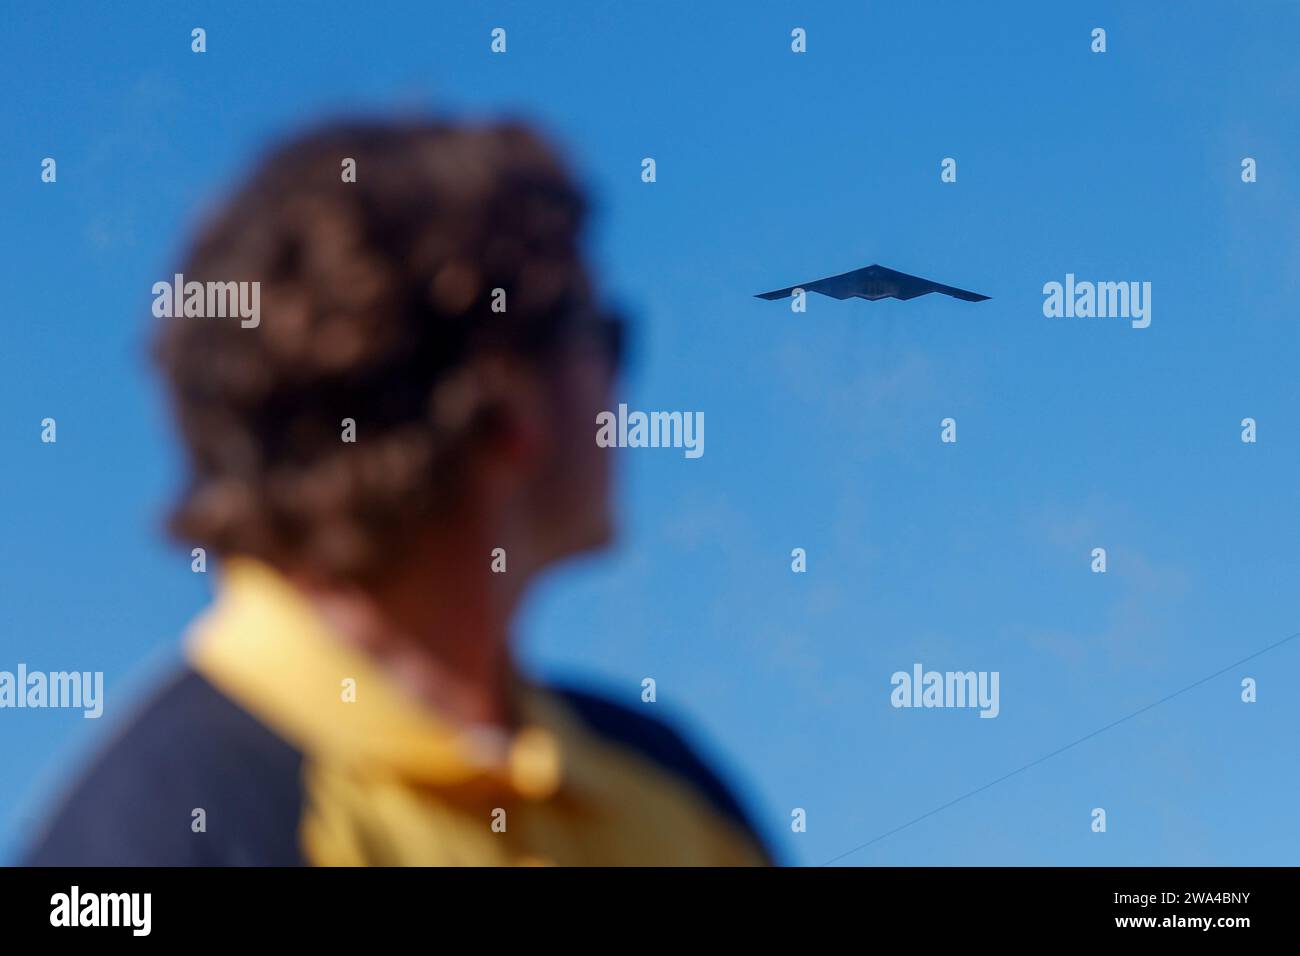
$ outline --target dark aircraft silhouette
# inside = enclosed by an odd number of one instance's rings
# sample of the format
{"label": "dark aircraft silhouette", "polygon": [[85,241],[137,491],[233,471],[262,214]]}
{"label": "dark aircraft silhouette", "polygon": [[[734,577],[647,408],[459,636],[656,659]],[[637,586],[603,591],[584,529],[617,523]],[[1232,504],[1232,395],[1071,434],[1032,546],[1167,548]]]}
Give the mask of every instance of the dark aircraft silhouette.
{"label": "dark aircraft silhouette", "polygon": [[787,288],[759,294],[755,296],[769,301],[790,297],[796,288],[819,293],[841,300],[853,297],[874,300],[890,297],[906,300],[933,292],[939,292],[962,300],[974,302],[988,300],[988,296],[937,283],[875,264],[850,272]]}

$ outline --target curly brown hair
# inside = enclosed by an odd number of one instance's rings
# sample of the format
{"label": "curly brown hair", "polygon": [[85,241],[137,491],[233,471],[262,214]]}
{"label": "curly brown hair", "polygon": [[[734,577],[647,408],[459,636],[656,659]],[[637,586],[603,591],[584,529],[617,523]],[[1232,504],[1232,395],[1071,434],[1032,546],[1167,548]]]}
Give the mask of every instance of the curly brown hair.
{"label": "curly brown hair", "polygon": [[[535,355],[591,302],[590,284],[579,245],[586,202],[553,148],[526,126],[510,123],[475,126],[440,121],[334,123],[276,148],[199,233],[181,270],[186,282],[259,281],[262,322],[252,329],[231,318],[163,318],[153,349],[166,380],[189,461],[189,481],[168,523],[175,536],[225,554],[244,554],[341,578],[361,579],[377,573],[422,523],[455,498],[467,446],[491,427],[492,409],[477,401],[466,371],[472,357],[490,349]],[[340,440],[345,417],[355,421],[356,443]],[[345,182],[342,170],[347,159],[355,161],[355,182]]]}

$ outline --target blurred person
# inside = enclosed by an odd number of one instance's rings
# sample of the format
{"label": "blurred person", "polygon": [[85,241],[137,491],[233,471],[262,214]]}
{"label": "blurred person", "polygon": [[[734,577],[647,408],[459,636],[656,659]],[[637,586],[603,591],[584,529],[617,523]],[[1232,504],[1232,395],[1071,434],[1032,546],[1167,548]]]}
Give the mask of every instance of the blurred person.
{"label": "blurred person", "polygon": [[167,385],[189,466],[187,483],[170,521],[176,538],[220,556],[217,598],[187,635],[184,660],[80,775],[25,859],[35,865],[270,865],[759,864],[770,859],[731,792],[674,730],[641,712],[577,690],[538,686],[519,673],[512,647],[511,621],[529,585],[550,565],[605,546],[611,540],[610,452],[595,443],[596,415],[608,407],[624,334],[621,321],[600,305],[580,247],[586,201],[552,147],[525,126],[425,122],[347,122],[323,127],[275,150],[199,232],[176,283],[258,283],[256,321],[183,309],[159,322],[154,351]]}

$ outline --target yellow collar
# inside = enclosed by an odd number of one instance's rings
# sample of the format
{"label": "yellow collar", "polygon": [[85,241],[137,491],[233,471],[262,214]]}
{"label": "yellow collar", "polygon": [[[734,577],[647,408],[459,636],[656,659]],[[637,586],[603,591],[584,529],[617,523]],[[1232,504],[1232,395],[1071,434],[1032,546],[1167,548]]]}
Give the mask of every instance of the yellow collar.
{"label": "yellow collar", "polygon": [[227,562],[218,601],[196,624],[188,642],[188,654],[195,668],[230,697],[308,756],[341,761],[374,772],[387,772],[430,787],[505,786],[527,797],[544,798],[574,781],[582,733],[561,702],[541,689],[519,682],[519,708],[524,725],[512,735],[493,731],[469,731],[451,724],[399,686],[369,656],[337,636],[307,600],[282,575],[265,565],[245,558]]}

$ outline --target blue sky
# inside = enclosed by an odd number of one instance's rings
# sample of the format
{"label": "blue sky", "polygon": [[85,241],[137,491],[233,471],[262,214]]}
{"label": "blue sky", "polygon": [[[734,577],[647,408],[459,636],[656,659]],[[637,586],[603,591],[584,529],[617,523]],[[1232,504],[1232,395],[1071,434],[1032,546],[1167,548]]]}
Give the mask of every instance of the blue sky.
{"label": "blue sky", "polygon": [[[60,711],[0,711],[0,853],[6,853],[75,757],[109,732],[138,685],[171,658],[184,625],[208,598],[208,584],[157,531],[179,468],[159,393],[143,361],[153,282],[168,277],[189,226],[275,137],[331,115],[435,109],[466,117],[524,116],[561,141],[598,201],[590,248],[608,292],[638,314],[636,362],[619,395],[634,408],[704,411],[706,455],[643,448],[621,455],[623,538],[614,553],[560,570],[536,591],[519,625],[523,656],[536,672],[592,682],[635,704],[643,676],[658,680],[658,713],[686,723],[739,782],[774,848],[788,863],[821,864],[1298,630],[1300,275],[1300,7],[1290,3],[947,4],[691,3],[439,4],[290,4],[24,5],[0,37],[5,318],[0,370],[0,668],[105,670],[109,711],[101,722]],[[849,864],[1294,864],[1299,858],[1299,639],[840,861]],[[810,299],[806,315],[752,294],[875,262],[992,295],[991,302]],[[918,661],[932,669],[999,671],[1001,714],[891,708],[889,675]],[[1070,272],[1082,279],[1152,282],[1152,322],[1044,318],[1042,286]],[[58,419],[58,445],[38,441],[43,417]],[[940,444],[939,421],[957,419],[958,443]],[[490,54],[489,32],[507,29],[508,53]],[[1258,703],[1239,701],[1243,676],[1258,680]],[[39,181],[43,157],[58,159],[58,183]],[[1090,551],[1107,548],[1108,573],[1090,573]],[[1257,419],[1259,442],[1242,444],[1239,421]],[[207,29],[208,53],[190,52],[192,27]],[[807,549],[808,573],[791,573],[791,548]],[[958,160],[958,182],[940,183],[942,158]],[[1090,30],[1107,29],[1107,53],[1090,53]],[[790,52],[792,28],[807,29],[808,53]],[[1091,808],[1107,809],[1107,833],[1090,832]],[[1258,183],[1240,181],[1244,156],[1258,160]],[[807,810],[807,833],[790,832],[793,807]],[[644,156],[656,158],[658,182],[640,181]]]}

